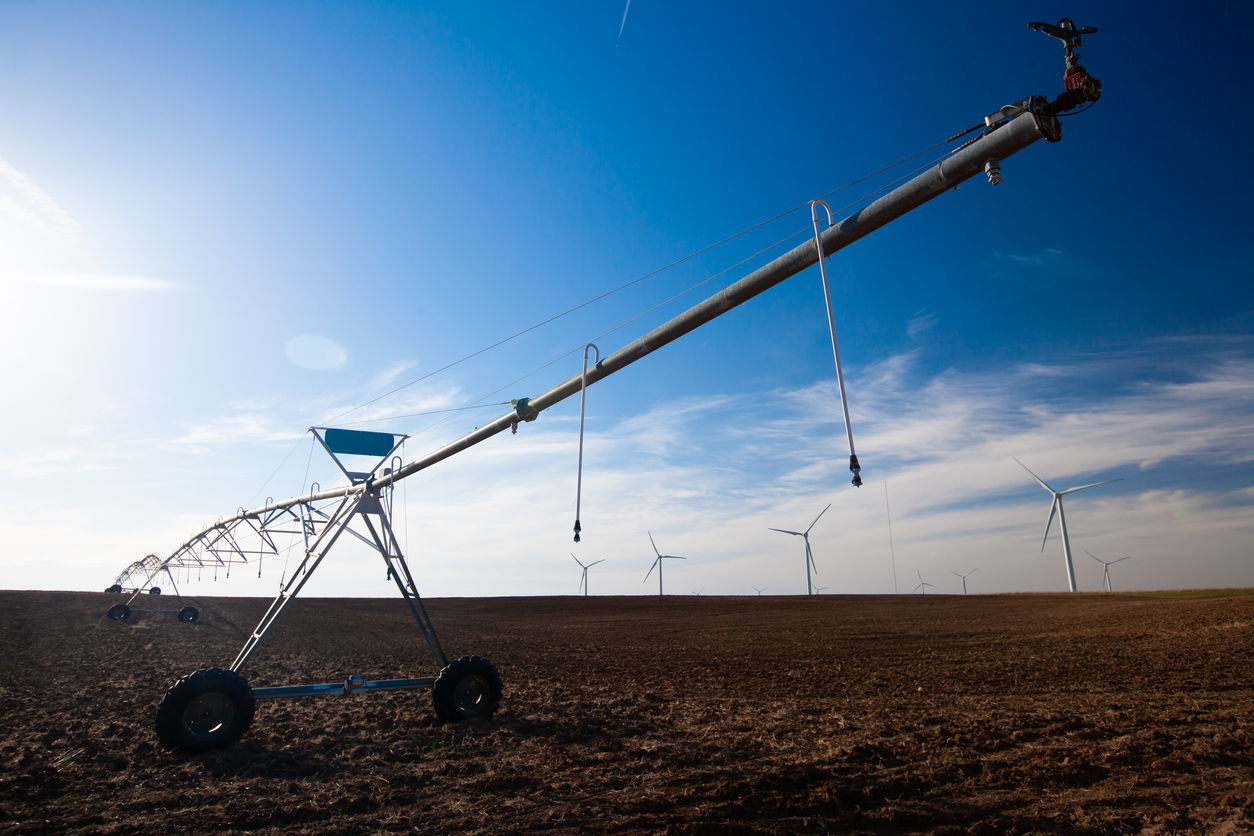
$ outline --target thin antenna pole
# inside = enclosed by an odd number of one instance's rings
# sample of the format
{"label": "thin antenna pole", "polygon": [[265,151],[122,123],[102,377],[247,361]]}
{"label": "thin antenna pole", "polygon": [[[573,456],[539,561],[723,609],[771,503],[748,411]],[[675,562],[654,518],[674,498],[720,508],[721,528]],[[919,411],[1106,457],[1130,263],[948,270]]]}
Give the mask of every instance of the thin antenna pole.
{"label": "thin antenna pole", "polygon": [[894,594],[898,594],[896,573],[895,570],[895,551],[893,543],[891,520],[891,513],[889,503],[887,480],[884,481],[886,508],[886,512],[888,520],[888,525],[890,544],[890,555],[892,562],[892,567],[894,586]]}
{"label": "thin antenna pole", "polygon": [[574,526],[574,542],[580,542],[581,525],[580,521],[581,487],[583,447],[586,392],[587,383],[588,349],[593,349],[596,353],[596,362],[600,363],[599,349],[595,344],[589,343],[584,346],[581,385],[580,420],[578,452],[577,481],[577,495],[576,518]]}

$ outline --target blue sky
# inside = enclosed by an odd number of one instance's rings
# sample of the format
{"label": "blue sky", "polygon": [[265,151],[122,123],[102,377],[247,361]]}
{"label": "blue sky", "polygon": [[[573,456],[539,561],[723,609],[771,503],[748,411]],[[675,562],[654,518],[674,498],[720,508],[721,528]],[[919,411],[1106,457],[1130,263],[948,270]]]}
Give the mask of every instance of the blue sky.
{"label": "blue sky", "polygon": [[[1066,589],[1057,527],[1040,553],[1050,498],[1012,460],[1016,456],[1058,489],[1112,478],[1124,480],[1067,499],[1079,588],[1099,589],[1102,560],[1134,555],[1111,571],[1116,589],[1254,585],[1254,292],[1250,281],[1248,113],[1231,102],[1248,83],[1249,4],[1221,4],[1186,29],[1139,4],[848,7],[837,3],[635,3],[625,4],[6,3],[0,11],[0,368],[6,407],[0,415],[0,541],[7,588],[101,589],[138,556],[167,551],[220,515],[334,480],[303,432],[338,415],[343,426],[407,433],[406,459],[427,452],[505,409],[416,417],[412,414],[535,395],[579,370],[578,348],[593,338],[607,354],[804,239],[809,211],[799,210],[386,398],[374,399],[530,326],[929,147],[1023,96],[1061,92],[1062,46],[1024,24],[1066,16],[1099,28],[1080,51],[1105,93],[1092,110],[1065,118],[1062,143],[1038,143],[1004,162],[1001,185],[973,180],[832,257],[828,266],[865,488],[849,487],[818,270],[811,269],[589,390],[583,501],[584,542],[572,544],[578,401],[403,482],[401,532],[425,595],[573,594],[584,559],[594,594],[648,594],[649,530],[663,551],[691,558],[667,568],[667,592],[798,594],[806,589],[800,543],[767,528],[803,528],[830,502],[812,537],[820,584],[830,593],[886,593],[925,581],[958,593],[964,571],[972,593]],[[310,594],[389,595],[377,558],[347,550],[326,561]],[[191,594],[272,594],[283,567],[192,585]],[[828,198],[838,208],[938,158],[946,145]],[[893,506],[890,551],[884,482]]]}

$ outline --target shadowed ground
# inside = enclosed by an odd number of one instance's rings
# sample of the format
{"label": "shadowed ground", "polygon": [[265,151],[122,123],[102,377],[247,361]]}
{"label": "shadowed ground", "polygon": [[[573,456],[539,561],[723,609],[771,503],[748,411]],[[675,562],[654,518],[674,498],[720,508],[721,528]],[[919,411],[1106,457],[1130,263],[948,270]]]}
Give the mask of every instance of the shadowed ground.
{"label": "shadowed ground", "polygon": [[[116,596],[88,593],[0,592],[0,831],[19,833],[253,832],[258,833],[675,833],[1238,833],[1254,828],[1254,594],[1153,597],[1103,595],[528,598],[432,600],[428,607],[449,657],[475,652],[496,662],[505,681],[505,698],[495,719],[448,727],[434,720],[428,691],[261,702],[252,730],[232,749],[186,757],[157,747],[151,723],[164,690],[193,669],[228,665],[269,602],[252,599],[201,598],[199,624],[139,613],[126,623],[103,618]],[[435,666],[400,601],[299,599],[243,672],[253,686],[338,681],[357,672],[371,678],[433,675]]]}

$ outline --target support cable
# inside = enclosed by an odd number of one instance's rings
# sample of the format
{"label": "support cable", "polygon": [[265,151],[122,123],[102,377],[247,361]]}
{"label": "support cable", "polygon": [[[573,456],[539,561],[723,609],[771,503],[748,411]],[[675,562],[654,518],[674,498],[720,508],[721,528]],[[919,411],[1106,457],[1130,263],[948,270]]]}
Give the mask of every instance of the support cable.
{"label": "support cable", "polygon": [[[345,416],[482,354],[614,294],[762,227],[810,205],[808,200],[719,241],[707,246],[544,320],[441,367],[319,423],[323,425],[332,424]],[[983,126],[981,123],[941,141],[819,196],[819,199],[828,197],[952,141]]]}
{"label": "support cable", "polygon": [[[624,321],[618,325],[594,337],[594,342],[602,339],[666,305],[698,289],[718,277],[762,255],[800,235],[810,232],[811,228],[807,226],[768,246],[671,297]],[[844,212],[924,170],[944,159],[949,154],[945,154],[881,187],[874,190],[847,204],[836,212]],[[475,408],[482,401],[530,377],[579,351],[581,347],[576,347],[487,394],[463,409]],[[414,432],[414,436],[470,420],[485,413],[468,418],[450,422],[445,418]],[[389,417],[371,421],[391,420]]]}
{"label": "support cable", "polygon": [[282,468],[290,457],[305,439],[302,435],[280,463],[279,465],[263,484],[251,500],[247,504],[249,508],[254,504],[256,500]]}

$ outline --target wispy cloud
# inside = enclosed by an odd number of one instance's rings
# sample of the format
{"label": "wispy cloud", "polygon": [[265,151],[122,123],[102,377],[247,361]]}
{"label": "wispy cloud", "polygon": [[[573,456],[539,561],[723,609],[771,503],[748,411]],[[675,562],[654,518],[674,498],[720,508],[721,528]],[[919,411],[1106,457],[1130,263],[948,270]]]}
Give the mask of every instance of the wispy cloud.
{"label": "wispy cloud", "polygon": [[223,446],[244,442],[255,443],[292,442],[303,430],[293,432],[291,425],[286,425],[273,414],[261,411],[249,411],[225,415],[209,422],[184,424],[182,435],[169,440],[168,444],[184,448],[203,455],[209,455],[219,452]]}
{"label": "wispy cloud", "polygon": [[112,465],[105,462],[100,454],[99,445],[95,445],[91,448],[62,446],[54,449],[35,452],[0,455],[0,473],[20,479],[30,479],[47,478],[71,474],[104,471],[112,469]]}
{"label": "wispy cloud", "polygon": [[1049,248],[1032,253],[1015,253],[994,251],[991,268],[994,275],[1002,278],[1046,284],[1065,278],[1092,282],[1102,278],[1102,272],[1090,265],[1082,263],[1067,251]]}
{"label": "wispy cloud", "polygon": [[[1136,556],[1115,581],[1118,588],[1251,584],[1248,545],[1254,537],[1254,362],[1240,346],[1173,345],[1192,372],[1162,380],[1151,352],[1070,358],[1007,369],[926,374],[917,351],[848,372],[851,411],[867,486],[850,488],[836,389],[831,381],[802,389],[662,401],[644,413],[609,425],[591,410],[585,441],[580,558],[606,559],[597,587],[607,594],[637,594],[652,555],[645,531],[665,538],[667,551],[693,558],[674,571],[675,589],[706,587],[707,594],[751,594],[754,585],[786,594],[804,591],[804,568],[792,544],[768,528],[806,526],[829,501],[834,506],[811,535],[821,584],[834,592],[891,592],[892,584],[883,480],[890,482],[899,586],[919,570],[943,592],[961,592],[961,582],[947,571],[981,570],[969,580],[973,592],[1066,588],[1056,530],[1040,553],[1049,498],[1010,458],[1016,456],[1061,488],[1121,475],[1125,481],[1076,495],[1067,508],[1073,549]],[[568,576],[575,493],[576,409],[569,404],[401,483],[395,495],[398,535],[424,578],[424,595],[552,594],[578,582]],[[243,451],[259,441],[284,451],[296,442],[290,411],[310,406],[246,403],[215,420],[186,427],[175,448],[252,466],[257,483],[267,477]],[[388,594],[372,581],[377,557],[347,555],[328,562],[309,591],[313,594]],[[281,497],[336,478],[314,446],[293,455],[263,491]],[[461,403],[456,388],[413,394],[412,407]],[[1075,569],[1082,590],[1100,587],[1102,567],[1090,560]],[[415,438],[407,447],[407,461],[427,451],[427,441]],[[1181,481],[1180,474],[1194,469],[1208,478]],[[1119,388],[1106,385],[1112,372],[1125,381]],[[237,500],[249,504],[250,483]]]}
{"label": "wispy cloud", "polygon": [[136,293],[167,292],[180,288],[177,283],[163,279],[130,275],[87,273],[56,273],[30,276],[28,280],[41,284],[82,289]]}
{"label": "wispy cloud", "polygon": [[73,237],[79,234],[80,226],[55,200],[40,188],[25,174],[15,168],[4,159],[0,157],[0,212],[43,234],[58,238]]}
{"label": "wispy cloud", "polygon": [[911,338],[915,338],[922,333],[934,327],[939,319],[936,313],[926,313],[922,311],[907,321],[907,335]]}

